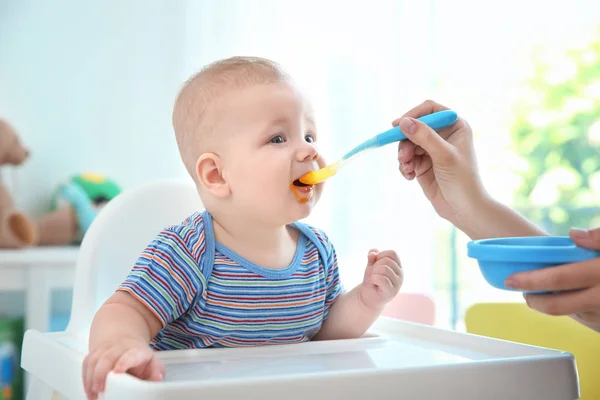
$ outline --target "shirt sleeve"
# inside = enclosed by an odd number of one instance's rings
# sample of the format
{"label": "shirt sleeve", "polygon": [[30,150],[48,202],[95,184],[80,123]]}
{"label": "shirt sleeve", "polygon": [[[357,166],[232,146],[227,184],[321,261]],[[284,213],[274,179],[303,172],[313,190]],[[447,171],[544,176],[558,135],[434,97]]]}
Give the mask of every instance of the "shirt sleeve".
{"label": "shirt sleeve", "polygon": [[195,301],[198,294],[203,292],[204,282],[198,261],[192,255],[181,236],[172,230],[164,230],[146,247],[125,280],[118,289],[129,293],[154,313],[164,326],[177,319],[186,312]]}
{"label": "shirt sleeve", "polygon": [[327,318],[331,306],[337,299],[343,293],[344,289],[340,279],[338,263],[336,252],[334,247],[325,234],[321,233],[319,236],[325,246],[327,256],[326,265],[327,276],[326,277],[326,294],[325,303],[324,318]]}

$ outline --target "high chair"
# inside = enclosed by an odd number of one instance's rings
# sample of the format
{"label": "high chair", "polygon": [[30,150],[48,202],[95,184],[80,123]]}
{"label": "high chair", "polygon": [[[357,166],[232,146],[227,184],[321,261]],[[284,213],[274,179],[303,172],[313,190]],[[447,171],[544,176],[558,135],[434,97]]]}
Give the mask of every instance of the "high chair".
{"label": "high chair", "polygon": [[[166,369],[165,382],[145,382],[128,374],[109,373],[102,398],[106,400],[211,399],[254,399],[267,400],[336,399],[394,398],[493,399],[519,398],[553,400],[577,399],[579,395],[577,377],[572,356],[568,353],[445,330],[381,316],[363,338],[231,349],[197,349],[156,352]],[[144,185],[124,192],[107,204],[95,219],[83,240],[77,265],[71,319],[65,332],[44,333],[28,330],[24,338],[21,364],[30,377],[28,400],[68,399],[75,400],[85,399],[81,375],[82,362],[86,354],[90,324],[96,311],[119,285],[147,244],[166,226],[178,223],[202,207],[194,187],[185,183],[164,181]]]}
{"label": "high chair", "polygon": [[106,205],[98,215],[88,230],[81,244],[76,269],[71,316],[65,333],[43,333],[28,331],[25,335],[22,350],[22,367],[31,375],[27,399],[50,399],[53,393],[61,393],[70,398],[85,398],[80,372],[83,355],[87,353],[87,337],[94,314],[125,278],[140,254],[155,236],[166,226],[179,223],[192,213],[203,208],[194,185],[176,181],[158,181],[131,190],[125,191]]}
{"label": "high chair", "polygon": [[580,381],[582,399],[600,399],[600,382],[598,378],[600,374],[600,334],[580,324],[569,317],[561,317],[549,316],[532,310],[522,303],[481,303],[471,306],[466,313],[465,320],[467,331],[476,334],[533,345],[562,350],[573,354],[576,362]]}

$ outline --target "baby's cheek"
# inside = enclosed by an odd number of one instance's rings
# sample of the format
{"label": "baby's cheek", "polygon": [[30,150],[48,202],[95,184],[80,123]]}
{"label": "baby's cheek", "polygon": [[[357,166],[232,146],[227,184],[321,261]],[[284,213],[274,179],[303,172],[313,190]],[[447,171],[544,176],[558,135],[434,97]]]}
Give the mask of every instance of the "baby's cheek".
{"label": "baby's cheek", "polygon": [[259,179],[261,180],[257,180],[258,183],[254,190],[259,192],[261,197],[265,202],[270,203],[276,203],[281,200],[282,196],[289,191],[289,183],[287,179],[281,179],[273,174],[267,174]]}
{"label": "baby's cheek", "polygon": [[324,168],[327,164],[326,160],[323,156],[319,155],[319,158],[316,160],[317,166],[320,170],[320,168]]}
{"label": "baby's cheek", "polygon": [[264,186],[268,181],[268,172],[257,167],[252,163],[239,163],[232,168],[231,169],[231,174],[232,178],[238,186],[243,186],[247,188],[255,188]]}

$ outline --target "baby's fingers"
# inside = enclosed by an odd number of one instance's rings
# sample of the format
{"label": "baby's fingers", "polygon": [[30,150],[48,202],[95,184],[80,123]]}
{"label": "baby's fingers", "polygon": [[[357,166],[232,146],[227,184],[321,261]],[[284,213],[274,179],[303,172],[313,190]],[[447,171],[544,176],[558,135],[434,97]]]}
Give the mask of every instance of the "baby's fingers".
{"label": "baby's fingers", "polygon": [[98,360],[97,356],[92,354],[88,354],[85,358],[83,362],[82,369],[82,377],[84,385],[85,392],[88,399],[95,399],[98,393],[94,393],[92,389],[93,385],[93,379],[96,366]]}
{"label": "baby's fingers", "polygon": [[402,275],[402,270],[400,258],[396,252],[392,250],[388,250],[378,253],[378,259],[376,265],[384,264],[390,267],[393,272],[397,275]]}
{"label": "baby's fingers", "polygon": [[105,384],[107,375],[111,370],[119,358],[123,353],[123,349],[117,348],[118,349],[113,349],[103,354],[98,360],[94,368],[91,372],[91,391],[96,395],[104,391]]}
{"label": "baby's fingers", "polygon": [[387,256],[383,261],[379,260],[374,269],[373,275],[381,275],[387,278],[392,285],[392,287],[400,287],[403,281],[403,272],[399,264],[398,264],[389,258]]}
{"label": "baby's fingers", "polygon": [[371,280],[372,284],[378,288],[381,292],[386,293],[392,293],[394,290],[394,284],[393,284],[391,279],[387,276],[382,274],[373,274],[375,275],[371,276]]}
{"label": "baby's fingers", "polygon": [[165,373],[165,368],[163,363],[154,355],[148,363],[136,367],[129,371],[130,374],[144,380],[158,381],[162,381],[164,377]]}
{"label": "baby's fingers", "polygon": [[165,368],[163,363],[156,357],[154,357],[149,364],[147,377],[143,379],[148,379],[154,381],[162,381],[165,375]]}
{"label": "baby's fingers", "polygon": [[377,260],[378,254],[378,250],[376,249],[371,249],[368,253],[368,267],[373,266],[374,264]]}
{"label": "baby's fingers", "polygon": [[378,253],[378,260],[380,261],[384,259],[384,258],[388,258],[395,262],[399,264],[400,260],[398,254],[393,250],[385,250]]}
{"label": "baby's fingers", "polygon": [[138,348],[133,348],[128,350],[119,358],[114,367],[113,370],[116,373],[122,373],[128,371],[128,370],[149,362],[154,355],[150,349],[146,351]]}

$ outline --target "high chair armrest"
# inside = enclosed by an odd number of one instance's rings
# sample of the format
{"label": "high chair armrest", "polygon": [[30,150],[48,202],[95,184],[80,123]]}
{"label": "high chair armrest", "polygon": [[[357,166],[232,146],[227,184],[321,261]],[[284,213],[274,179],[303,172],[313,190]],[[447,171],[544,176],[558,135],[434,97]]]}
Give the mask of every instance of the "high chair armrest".
{"label": "high chair armrest", "polygon": [[41,381],[66,398],[74,400],[86,398],[81,377],[81,370],[87,347],[87,338],[83,335],[77,336],[66,332],[44,333],[34,330],[27,330],[24,336],[21,357],[21,367],[34,378]]}

